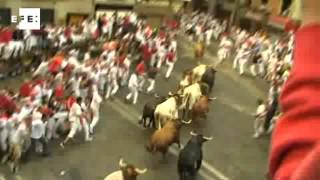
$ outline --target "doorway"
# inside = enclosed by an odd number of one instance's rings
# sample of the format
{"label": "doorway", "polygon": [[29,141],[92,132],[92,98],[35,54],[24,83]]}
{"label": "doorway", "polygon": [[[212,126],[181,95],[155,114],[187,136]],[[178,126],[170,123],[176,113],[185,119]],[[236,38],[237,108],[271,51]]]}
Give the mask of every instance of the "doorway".
{"label": "doorway", "polygon": [[54,22],[54,18],[55,12],[54,14],[54,9],[45,9],[41,8],[40,11],[40,20],[41,24],[53,24]]}
{"label": "doorway", "polygon": [[81,24],[84,20],[88,18],[89,14],[83,13],[68,13],[67,16],[67,24],[70,25],[77,25]]}
{"label": "doorway", "polygon": [[0,8],[0,25],[4,25],[7,26],[11,24],[11,9],[9,8]]}

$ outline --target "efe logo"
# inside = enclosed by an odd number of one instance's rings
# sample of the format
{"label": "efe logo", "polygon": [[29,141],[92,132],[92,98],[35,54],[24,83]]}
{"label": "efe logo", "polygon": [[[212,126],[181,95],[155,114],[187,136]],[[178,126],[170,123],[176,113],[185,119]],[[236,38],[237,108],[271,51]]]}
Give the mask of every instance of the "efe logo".
{"label": "efe logo", "polygon": [[11,22],[14,23],[18,23],[17,28],[23,30],[39,30],[40,28],[40,8],[20,8],[19,11],[19,17],[15,16],[12,16],[11,18]]}

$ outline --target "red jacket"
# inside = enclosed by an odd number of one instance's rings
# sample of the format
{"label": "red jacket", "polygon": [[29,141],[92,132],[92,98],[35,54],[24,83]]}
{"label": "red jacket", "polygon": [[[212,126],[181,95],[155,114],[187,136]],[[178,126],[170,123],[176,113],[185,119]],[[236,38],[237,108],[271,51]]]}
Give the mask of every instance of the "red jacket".
{"label": "red jacket", "polygon": [[175,60],[175,53],[170,51],[170,52],[167,53],[166,58],[169,62],[174,62]]}
{"label": "red jacket", "polygon": [[318,44],[320,41],[320,24],[305,26],[296,33],[296,42],[294,56],[294,64],[291,75],[285,85],[282,93],[280,99],[283,115],[279,120],[272,138],[269,172],[270,179],[275,180],[320,180],[320,103],[319,99],[320,95],[320,53]]}
{"label": "red jacket", "polygon": [[55,56],[53,60],[53,61],[50,62],[48,68],[51,73],[57,73],[61,68],[62,63],[64,59],[64,57],[59,55],[57,56]]}
{"label": "red jacket", "polygon": [[124,61],[126,58],[126,56],[124,55],[120,55],[117,59],[117,64],[118,62],[120,66],[122,66],[124,62]]}
{"label": "red jacket", "polygon": [[76,98],[74,96],[70,96],[66,101],[65,104],[66,102],[66,107],[70,110],[72,106],[76,101]]}
{"label": "red jacket", "polygon": [[146,44],[142,47],[143,55],[143,59],[146,63],[147,62],[151,59],[152,54],[152,50],[148,47],[150,46]]}
{"label": "red jacket", "polygon": [[7,29],[4,29],[0,31],[0,43],[8,43],[12,40],[13,36],[13,32],[11,30]]}
{"label": "red jacket", "polygon": [[30,96],[33,88],[33,84],[30,82],[27,82],[23,83],[20,87],[19,92],[20,96],[25,97],[26,97]]}
{"label": "red jacket", "polygon": [[0,95],[0,110],[4,110],[13,111],[16,109],[16,105],[14,101],[13,101],[11,97],[4,95]]}
{"label": "red jacket", "polygon": [[138,75],[142,75],[145,74],[146,71],[145,66],[143,61],[137,65],[136,70],[136,71]]}
{"label": "red jacket", "polygon": [[62,84],[58,84],[55,88],[55,95],[56,97],[61,98],[64,96],[64,85]]}

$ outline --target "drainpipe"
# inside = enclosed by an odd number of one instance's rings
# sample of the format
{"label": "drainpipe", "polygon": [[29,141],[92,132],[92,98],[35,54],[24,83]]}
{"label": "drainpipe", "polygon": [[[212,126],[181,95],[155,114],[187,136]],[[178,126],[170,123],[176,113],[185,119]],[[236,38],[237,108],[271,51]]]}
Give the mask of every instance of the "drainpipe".
{"label": "drainpipe", "polygon": [[240,0],[236,0],[234,7],[234,10],[233,8],[229,23],[229,28],[233,26],[236,22],[235,22],[238,12],[238,11],[240,7]]}
{"label": "drainpipe", "polygon": [[216,5],[217,1],[218,0],[208,0],[208,7],[209,5],[208,9],[208,13],[214,15],[216,13],[215,10]]}
{"label": "drainpipe", "polygon": [[92,12],[91,17],[93,17],[94,19],[96,12],[96,8],[95,10],[96,4],[95,0],[91,0],[92,9],[91,7],[92,10],[90,11]]}

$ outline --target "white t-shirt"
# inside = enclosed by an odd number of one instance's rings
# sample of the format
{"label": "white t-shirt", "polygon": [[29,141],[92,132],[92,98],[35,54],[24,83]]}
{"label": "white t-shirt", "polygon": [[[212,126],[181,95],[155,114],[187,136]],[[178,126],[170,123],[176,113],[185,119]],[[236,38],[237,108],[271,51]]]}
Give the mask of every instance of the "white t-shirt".
{"label": "white t-shirt", "polygon": [[79,119],[82,114],[82,110],[79,104],[75,103],[74,103],[71,108],[69,114],[69,120],[70,122],[74,122],[79,120],[81,119]]}
{"label": "white t-shirt", "polygon": [[138,86],[138,78],[136,74],[134,72],[130,77],[128,85],[129,88],[137,88]]}
{"label": "white t-shirt", "polygon": [[41,119],[36,119],[32,121],[32,127],[31,138],[36,139],[40,139],[43,135],[44,137],[45,131],[45,125]]}
{"label": "white t-shirt", "polygon": [[91,109],[99,109],[100,105],[101,101],[102,103],[102,99],[101,97],[97,91],[96,90],[93,94],[93,97],[90,105]]}
{"label": "white t-shirt", "polygon": [[30,135],[29,130],[24,122],[22,122],[18,127],[14,133],[13,134],[11,138],[11,142],[15,144],[18,144],[23,145],[25,141],[29,138]]}
{"label": "white t-shirt", "polygon": [[259,117],[261,117],[264,113],[266,110],[266,106],[264,104],[260,104],[262,105],[259,105],[256,111],[256,115]]}

